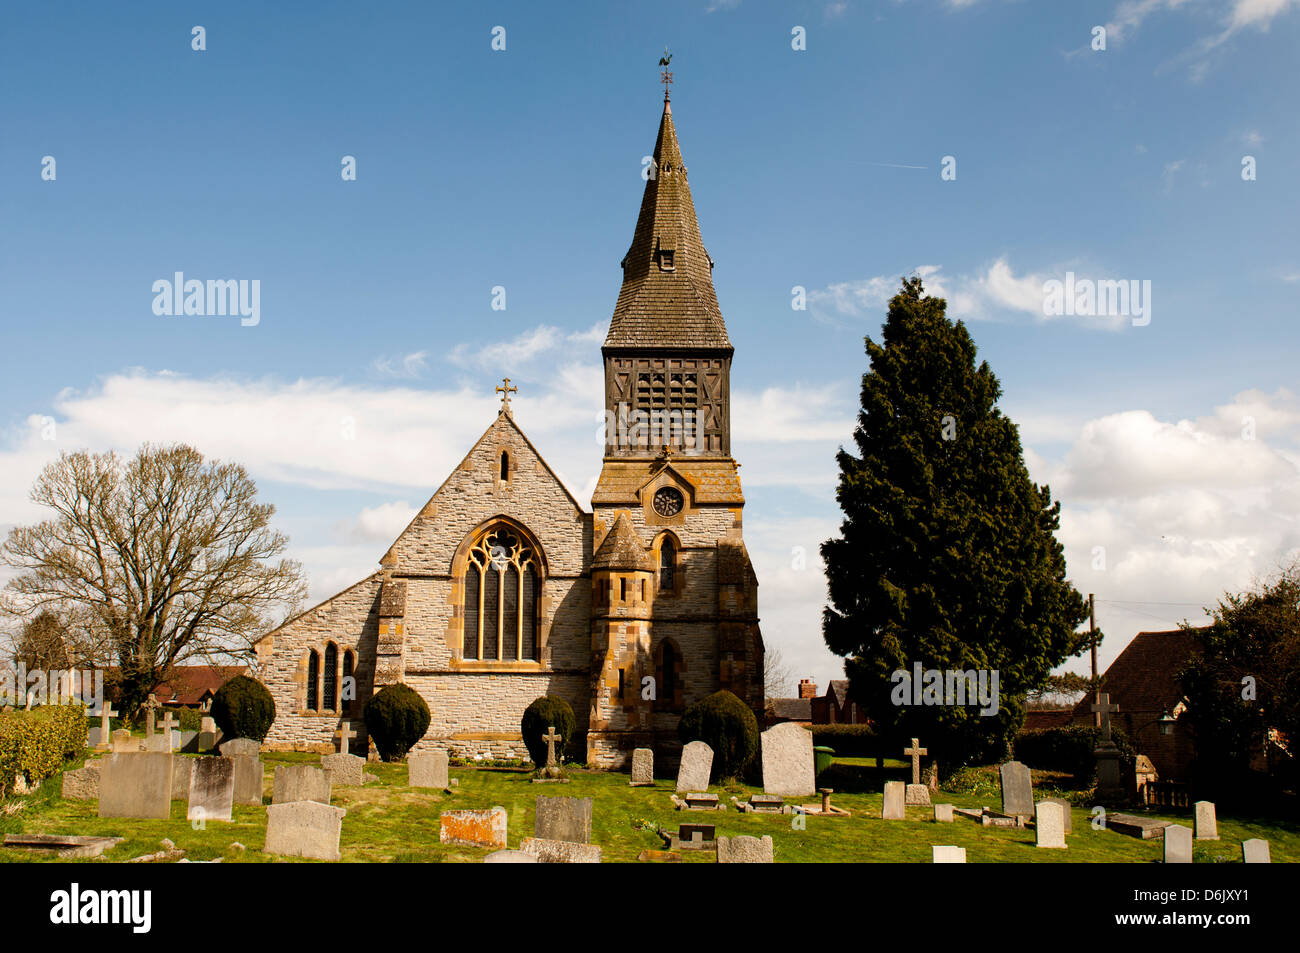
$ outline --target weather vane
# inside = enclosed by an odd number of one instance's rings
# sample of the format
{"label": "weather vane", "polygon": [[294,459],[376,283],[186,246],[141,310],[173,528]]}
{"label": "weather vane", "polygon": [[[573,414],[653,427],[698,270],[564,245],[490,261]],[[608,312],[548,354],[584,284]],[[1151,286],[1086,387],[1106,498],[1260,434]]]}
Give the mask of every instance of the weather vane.
{"label": "weather vane", "polygon": [[672,55],[665,46],[664,54],[659,61],[659,65],[665,68],[661,70],[661,81],[665,86],[665,101],[668,101],[670,92],[669,86],[673,81],[673,74],[666,68],[670,63]]}
{"label": "weather vane", "polygon": [[503,385],[496,386],[495,391],[502,394],[502,400],[501,411],[510,415],[510,393],[518,393],[518,386],[510,387],[510,378],[506,377],[503,380]]}

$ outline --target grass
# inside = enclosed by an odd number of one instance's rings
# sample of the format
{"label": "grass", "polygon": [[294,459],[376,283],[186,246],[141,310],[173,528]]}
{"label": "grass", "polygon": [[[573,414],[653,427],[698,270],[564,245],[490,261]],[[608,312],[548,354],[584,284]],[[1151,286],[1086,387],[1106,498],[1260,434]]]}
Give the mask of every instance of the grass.
{"label": "grass", "polygon": [[[906,776],[904,763],[887,761],[879,773],[872,759],[840,758],[821,782],[837,789],[831,802],[852,812],[848,818],[804,817],[805,829],[795,829],[792,816],[710,812],[676,812],[671,805],[672,781],[660,778],[653,788],[629,786],[627,774],[571,769],[569,785],[533,785],[530,773],[453,767],[450,775],[459,781],[452,793],[407,787],[405,764],[367,764],[366,771],[378,779],[362,787],[335,787],[331,803],[346,809],[340,844],[343,862],[477,862],[490,851],[438,843],[440,811],[505,806],[509,816],[508,839],[512,848],[532,833],[535,798],[540,794],[594,798],[592,842],[601,844],[606,862],[631,862],[644,849],[663,849],[654,825],[673,829],[682,822],[715,823],[719,834],[772,835],[777,862],[930,862],[932,843],[966,847],[969,862],[1091,863],[1157,863],[1162,858],[1162,844],[1093,829],[1088,806],[1075,804],[1068,850],[1037,850],[1033,831],[984,828],[960,817],[951,824],[933,824],[930,808],[908,807],[906,822],[881,820],[883,780]],[[0,816],[0,832],[119,836],[126,840],[103,856],[106,861],[121,861],[160,850],[159,841],[168,837],[194,861],[224,858],[225,862],[289,861],[263,855],[266,808],[235,806],[232,823],[210,822],[198,830],[185,820],[185,802],[173,801],[171,820],[98,819],[95,802],[63,800],[58,776],[54,776],[31,795],[9,801],[22,809]],[[1256,836],[1270,840],[1272,862],[1300,862],[1300,823],[1271,819],[1219,816],[1219,842],[1196,842],[1195,862],[1240,862],[1240,841]],[[270,753],[263,755],[265,800],[269,803],[274,765],[318,762],[318,754]],[[941,792],[938,799],[962,807],[999,806],[999,801],[982,790],[970,795]],[[732,795],[743,801],[761,788],[736,783],[712,788],[728,806]],[[49,862],[53,859],[21,850],[0,849],[0,862]],[[1172,811],[1152,815],[1191,826],[1189,811]],[[711,852],[683,852],[684,862],[714,862]],[[1035,775],[1036,791],[1046,795],[1052,783]],[[245,851],[229,849],[237,841]]]}

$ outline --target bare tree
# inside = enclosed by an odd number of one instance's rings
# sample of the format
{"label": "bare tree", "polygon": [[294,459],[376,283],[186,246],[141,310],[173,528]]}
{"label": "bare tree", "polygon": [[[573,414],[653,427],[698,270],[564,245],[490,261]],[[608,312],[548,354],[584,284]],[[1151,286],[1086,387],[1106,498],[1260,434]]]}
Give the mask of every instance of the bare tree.
{"label": "bare tree", "polygon": [[285,551],[288,537],[269,528],[274,506],[256,503],[256,487],[242,466],[214,461],[208,464],[197,450],[183,445],[160,447],[146,445],[126,464],[114,454],[66,453],[45,468],[32,489],[33,501],[54,511],[51,520],[11,530],[0,561],[21,571],[6,587],[3,609],[30,619],[44,610],[83,613],[120,667],[120,705],[131,713],[174,666],[194,657],[250,656],[252,641],[299,605],[306,594],[299,564],[292,561],[267,562]]}
{"label": "bare tree", "polygon": [[767,699],[792,697],[793,688],[796,678],[794,670],[784,659],[779,649],[774,647],[766,647],[763,661],[764,673],[764,694]]}

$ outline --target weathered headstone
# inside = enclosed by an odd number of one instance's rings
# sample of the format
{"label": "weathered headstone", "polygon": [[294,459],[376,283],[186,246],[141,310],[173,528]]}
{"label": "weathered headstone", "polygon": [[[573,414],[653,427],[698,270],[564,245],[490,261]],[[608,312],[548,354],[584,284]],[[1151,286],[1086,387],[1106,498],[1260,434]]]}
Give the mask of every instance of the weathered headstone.
{"label": "weathered headstone", "polygon": [[188,800],[187,821],[231,821],[234,796],[234,763],[232,759],[218,756],[194,759]]}
{"label": "weathered headstone", "polygon": [[263,797],[264,777],[264,767],[259,757],[252,755],[235,755],[230,757],[234,765],[234,803],[242,805],[261,806]]}
{"label": "weathered headstone", "polygon": [[102,759],[98,809],[98,817],[146,818],[169,819],[171,811],[171,792],[173,768],[173,756],[165,753],[136,753],[108,754]]}
{"label": "weathered headstone", "polygon": [[949,803],[943,804],[934,804],[934,821],[938,822],[949,823],[953,822],[953,805]]}
{"label": "weathered headstone", "polygon": [[128,729],[117,729],[112,734],[112,749],[113,753],[134,753],[140,751],[140,745],[139,741],[133,738]]}
{"label": "weathered headstone", "polygon": [[1269,842],[1264,839],[1252,838],[1242,842],[1243,863],[1271,863]]}
{"label": "weathered headstone", "polygon": [[815,778],[812,733],[800,725],[788,722],[773,726],[761,734],[761,752],[763,788],[766,793],[787,796],[802,796],[815,794]]}
{"label": "weathered headstone", "polygon": [[179,750],[186,753],[197,753],[199,749],[199,733],[191,730],[183,730],[179,732],[180,737],[178,744]]}
{"label": "weathered headstone", "polygon": [[101,728],[98,726],[92,726],[88,729],[86,747],[101,747],[101,738],[106,736],[101,735]]}
{"label": "weathered headstone", "polygon": [[412,787],[443,789],[449,788],[448,753],[443,748],[431,751],[410,753],[407,758],[408,770],[408,785]]}
{"label": "weathered headstone", "polygon": [[101,765],[99,760],[87,760],[82,768],[65,771],[62,780],[62,797],[66,799],[91,800],[99,798],[99,790]]}
{"label": "weathered headstone", "polygon": [[236,738],[222,743],[219,748],[221,755],[225,757],[248,756],[260,756],[261,744],[254,739],[244,738]]}
{"label": "weathered headstone", "polygon": [[932,845],[932,863],[966,863],[966,848],[948,845]]}
{"label": "weathered headstone", "polygon": [[195,759],[187,757],[173,757],[173,776],[170,799],[188,802],[190,786]]}
{"label": "weathered headstone", "polygon": [[556,744],[562,740],[561,736],[552,724],[541,738],[547,745],[546,763],[541,772],[544,779],[555,781],[562,779],[564,775],[557,756],[555,748]]}
{"label": "weathered headstone", "polygon": [[519,846],[521,851],[536,856],[538,863],[601,863],[602,850],[600,846],[587,843],[579,843],[561,840],[554,840],[537,837],[523,838]]}
{"label": "weathered headstone", "polygon": [[335,753],[322,756],[320,765],[329,777],[332,786],[362,786],[365,782],[364,768],[365,759],[355,755],[340,753]]}
{"label": "weathered headstone", "polygon": [[1049,797],[1042,800],[1054,803],[1061,805],[1064,827],[1064,833],[1068,835],[1072,833],[1072,805],[1066,799],[1057,797]]}
{"label": "weathered headstone", "polygon": [[536,838],[585,844],[590,842],[592,816],[592,798],[537,796],[536,801],[534,834]]}
{"label": "weathered headstone", "polygon": [[270,805],[266,808],[268,818],[264,852],[272,854],[333,861],[339,860],[342,818],[346,816],[346,810],[309,800]]}
{"label": "weathered headstone", "polygon": [[212,717],[206,716],[201,719],[201,726],[197,740],[197,750],[201,752],[211,750],[217,745],[218,737],[215,721]]}
{"label": "weathered headstone", "polygon": [[1192,830],[1182,825],[1170,825],[1164,829],[1164,863],[1192,863]]}
{"label": "weathered headstone", "polygon": [[882,818],[887,820],[894,819],[905,819],[905,783],[900,781],[886,781],[882,809]]}
{"label": "weathered headstone", "polygon": [[459,810],[442,812],[440,816],[440,842],[446,844],[456,844],[479,847],[505,848],[507,844],[507,813],[504,807],[496,806],[488,810]]}
{"label": "weathered headstone", "polygon": [[1034,815],[1034,804],[1030,771],[1028,767],[1017,761],[1010,761],[999,766],[1002,800],[1002,814],[1030,817]]}
{"label": "weathered headstone", "polygon": [[347,722],[343,722],[336,731],[334,736],[339,742],[339,749],[338,753],[345,754],[350,754],[350,740],[356,737],[356,733]]}
{"label": "weathered headstone", "polygon": [[1217,829],[1217,819],[1215,803],[1207,801],[1197,801],[1195,805],[1195,840],[1219,840]]}
{"label": "weathered headstone", "polygon": [[769,835],[765,835],[760,838],[747,835],[740,835],[734,837],[718,836],[716,840],[717,846],[717,863],[774,863],[773,838]]}
{"label": "weathered headstone", "polygon": [[538,863],[539,859],[537,855],[518,850],[503,849],[492,852],[484,857],[483,863]]}
{"label": "weathered headstone", "polygon": [[310,765],[277,765],[274,770],[272,804],[278,804],[309,800],[325,804],[329,803],[331,791],[329,776],[320,768]]}
{"label": "weathered headstone", "polygon": [[694,741],[685,745],[682,752],[676,788],[677,793],[695,792],[707,790],[710,778],[714,753],[707,743],[700,741]]}
{"label": "weathered headstone", "polygon": [[929,788],[924,784],[907,784],[905,791],[905,804],[910,805],[929,806],[931,802]]}
{"label": "weathered headstone", "polygon": [[1039,801],[1036,806],[1035,827],[1036,847],[1063,849],[1068,848],[1065,839],[1065,828],[1064,809],[1060,803],[1049,801]]}
{"label": "weathered headstone", "polygon": [[918,738],[913,737],[911,740],[911,746],[903,751],[906,757],[910,757],[912,764],[912,777],[911,784],[915,785],[922,784],[920,762],[922,756],[928,754],[928,749],[920,747]]}
{"label": "weathered headstone", "polygon": [[104,750],[109,748],[111,741],[110,717],[116,717],[119,713],[113,710],[111,703],[103,702],[99,714],[101,721],[96,746]]}
{"label": "weathered headstone", "polygon": [[654,785],[653,766],[654,757],[652,748],[639,748],[634,750],[632,760],[630,786],[650,786]]}

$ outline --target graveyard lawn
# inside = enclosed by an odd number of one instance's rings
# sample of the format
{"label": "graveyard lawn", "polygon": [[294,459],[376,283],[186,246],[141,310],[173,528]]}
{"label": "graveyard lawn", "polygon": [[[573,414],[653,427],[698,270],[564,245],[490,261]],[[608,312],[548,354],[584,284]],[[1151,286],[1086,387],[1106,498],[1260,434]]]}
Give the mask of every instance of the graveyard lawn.
{"label": "graveyard lawn", "polygon": [[[333,787],[331,803],[348,810],[342,826],[341,853],[344,862],[479,862],[490,850],[439,844],[439,812],[505,806],[509,816],[508,837],[511,849],[532,835],[537,795],[593,798],[591,842],[601,846],[605,862],[632,862],[643,851],[664,848],[654,826],[674,830],[682,823],[715,824],[719,836],[772,835],[776,862],[931,862],[932,844],[966,847],[968,862],[1061,863],[1102,862],[1155,863],[1162,859],[1162,844],[1092,828],[1090,812],[1076,805],[1072,810],[1073,832],[1067,838],[1068,850],[1036,849],[1034,831],[985,828],[959,817],[951,823],[932,823],[932,807],[906,807],[906,821],[882,821],[883,785],[836,790],[832,803],[853,813],[846,818],[805,817],[806,829],[796,830],[792,816],[720,812],[679,812],[672,809],[673,779],[658,777],[654,787],[630,787],[628,774],[567,769],[572,782],[561,787],[532,784],[530,772],[453,767],[449,775],[459,783],[450,792],[407,787],[407,765],[369,763],[365,770],[377,779],[361,787]],[[223,858],[225,862],[310,862],[262,854],[266,830],[266,807],[234,805],[232,823],[212,821],[196,831],[185,819],[186,803],[173,800],[170,820],[98,819],[95,801],[63,800],[60,777],[55,775],[29,796],[10,799],[12,814],[0,810],[0,832],[118,836],[126,839],[103,855],[102,861],[120,861],[160,851],[159,841],[167,837],[193,861]],[[1219,814],[1219,841],[1194,843],[1195,862],[1241,862],[1241,840],[1267,838],[1273,863],[1300,861],[1300,823]],[[318,764],[320,755],[292,753],[264,753],[264,802],[268,804],[276,764]],[[941,790],[934,801],[964,807],[999,806],[995,798],[951,795]],[[712,788],[727,805],[733,795],[743,802],[762,789],[744,785]],[[21,850],[0,848],[0,862],[48,862],[53,859]],[[713,862],[712,851],[685,852],[684,862]],[[1190,827],[1190,811],[1155,815]],[[901,763],[886,762],[892,779],[902,778]],[[845,769],[868,764],[843,758]],[[799,804],[818,802],[815,797],[788,799]],[[247,848],[243,852],[229,849],[235,841]]]}

